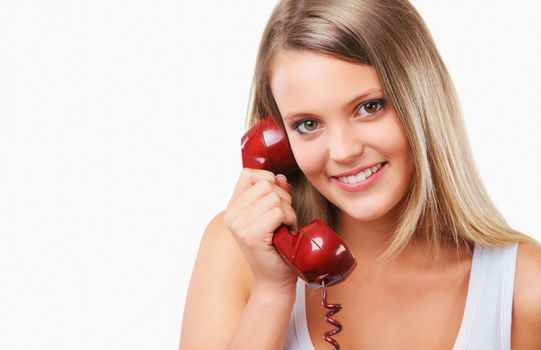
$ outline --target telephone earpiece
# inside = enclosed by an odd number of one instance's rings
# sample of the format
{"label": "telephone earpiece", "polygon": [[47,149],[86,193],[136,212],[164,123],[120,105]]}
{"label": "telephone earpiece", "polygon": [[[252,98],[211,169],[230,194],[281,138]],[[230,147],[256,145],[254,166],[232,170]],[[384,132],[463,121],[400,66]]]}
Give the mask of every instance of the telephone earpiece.
{"label": "telephone earpiece", "polygon": [[[320,220],[315,220],[309,224],[299,229],[296,235],[291,234],[285,225],[280,226],[275,232],[272,242],[282,257],[298,274],[307,284],[314,288],[320,288],[323,280],[329,286],[343,282],[356,265],[356,260],[339,236],[329,227]],[[249,129],[241,139],[241,143],[243,167],[268,170],[276,174],[287,174],[298,168],[295,160],[285,131],[278,121],[270,116],[263,118]]]}

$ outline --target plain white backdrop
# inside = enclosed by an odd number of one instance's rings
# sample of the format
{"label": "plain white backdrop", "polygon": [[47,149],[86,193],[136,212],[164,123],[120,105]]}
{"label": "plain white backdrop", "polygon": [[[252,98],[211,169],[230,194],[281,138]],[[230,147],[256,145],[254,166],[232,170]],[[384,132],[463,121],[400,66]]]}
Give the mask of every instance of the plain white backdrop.
{"label": "plain white backdrop", "polygon": [[[131,0],[51,0],[0,1],[0,349],[173,349],[177,347],[186,291],[202,233],[210,219],[225,208],[241,169],[239,143],[244,127],[249,92],[260,35],[276,1],[216,1]],[[417,0],[413,2],[426,21],[455,82],[460,97],[471,144],[482,178],[494,202],[513,227],[541,240],[540,205],[541,133],[541,28],[538,3],[530,0],[503,1],[452,1]],[[209,279],[208,288],[221,288]]]}

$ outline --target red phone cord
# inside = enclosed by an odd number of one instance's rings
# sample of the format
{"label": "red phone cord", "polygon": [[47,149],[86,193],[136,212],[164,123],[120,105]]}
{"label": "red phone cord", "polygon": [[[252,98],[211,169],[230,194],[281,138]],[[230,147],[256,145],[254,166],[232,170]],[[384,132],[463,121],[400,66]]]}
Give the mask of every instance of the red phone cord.
{"label": "red phone cord", "polygon": [[325,333],[323,337],[324,340],[334,346],[334,350],[339,350],[340,348],[338,342],[334,339],[332,337],[341,331],[343,327],[338,321],[331,317],[342,309],[342,304],[329,304],[327,301],[327,280],[323,278],[322,282],[322,303],[324,307],[330,310],[330,311],[326,313],[325,320],[326,322],[335,326],[336,328],[332,330]]}

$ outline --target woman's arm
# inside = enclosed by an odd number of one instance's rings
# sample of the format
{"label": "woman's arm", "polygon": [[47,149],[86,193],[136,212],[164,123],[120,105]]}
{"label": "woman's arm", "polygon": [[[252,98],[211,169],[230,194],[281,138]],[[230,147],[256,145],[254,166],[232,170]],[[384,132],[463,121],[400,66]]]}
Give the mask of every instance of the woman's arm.
{"label": "woman's arm", "polygon": [[518,350],[541,349],[541,246],[537,243],[521,243],[518,250],[516,271],[515,288],[513,306],[512,335],[512,350]]}
{"label": "woman's arm", "polygon": [[192,275],[185,305],[180,344],[180,350],[205,349],[282,349],[295,296],[295,290],[279,290],[267,288],[261,285],[252,285],[253,281],[251,270],[231,233],[225,224],[222,213],[215,217],[208,226],[202,239]]}

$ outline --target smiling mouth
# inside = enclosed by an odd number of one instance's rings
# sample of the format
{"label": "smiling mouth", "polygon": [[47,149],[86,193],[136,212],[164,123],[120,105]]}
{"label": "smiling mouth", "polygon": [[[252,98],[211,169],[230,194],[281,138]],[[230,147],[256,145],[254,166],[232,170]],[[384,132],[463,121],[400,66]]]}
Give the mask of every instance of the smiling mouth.
{"label": "smiling mouth", "polygon": [[359,172],[359,173],[347,176],[335,177],[336,178],[341,182],[345,184],[354,184],[365,181],[365,180],[369,178],[374,174],[378,172],[387,162],[382,162],[377,165]]}

